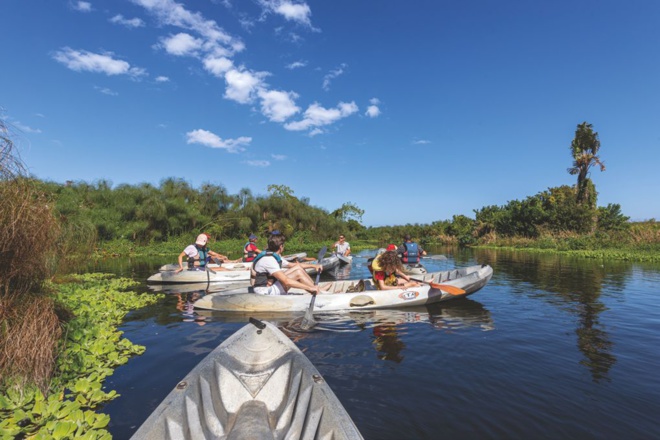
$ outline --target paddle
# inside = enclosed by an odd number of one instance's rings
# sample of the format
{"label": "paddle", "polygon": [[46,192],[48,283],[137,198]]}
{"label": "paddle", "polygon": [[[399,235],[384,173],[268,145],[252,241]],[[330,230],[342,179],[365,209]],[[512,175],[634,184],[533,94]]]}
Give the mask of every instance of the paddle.
{"label": "paddle", "polygon": [[452,295],[462,295],[466,293],[466,291],[457,287],[450,285],[445,284],[441,284],[414,278],[410,278],[410,280],[423,283],[429,284],[433,288],[441,290],[446,292]]}
{"label": "paddle", "polygon": [[[316,297],[316,293],[314,293],[311,300],[310,305],[301,323],[301,329],[308,329],[314,326],[316,323],[313,316],[313,309]],[[319,252],[317,259],[319,265],[327,250],[327,246],[324,246]],[[317,274],[315,282],[315,286],[318,285],[320,278],[320,271],[317,271]]]}
{"label": "paddle", "polygon": [[210,268],[208,262],[205,265],[205,270],[207,274],[207,286],[206,291],[207,295],[209,293],[210,285]]}
{"label": "paddle", "polygon": [[444,255],[433,255],[429,256],[423,256],[420,258],[427,259],[443,260],[447,260],[447,257]]}

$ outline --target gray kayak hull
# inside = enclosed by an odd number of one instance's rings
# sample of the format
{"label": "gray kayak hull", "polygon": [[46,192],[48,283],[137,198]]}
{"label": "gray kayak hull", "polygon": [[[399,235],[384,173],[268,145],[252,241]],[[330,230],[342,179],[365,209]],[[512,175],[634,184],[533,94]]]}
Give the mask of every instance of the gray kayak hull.
{"label": "gray kayak hull", "polygon": [[133,439],[267,439],[316,439],[362,439],[361,434],[342,405],[318,371],[299,349],[272,323],[255,321],[265,326],[261,330],[249,323],[227,339],[195,367],[172,391],[134,434]]}
{"label": "gray kayak hull", "polygon": [[[340,265],[340,261],[336,254],[332,254],[327,257],[322,259],[320,263],[322,266],[324,272],[328,271]],[[316,268],[308,268],[304,270],[309,274],[316,274]],[[316,260],[311,263],[315,264],[319,264]]]}

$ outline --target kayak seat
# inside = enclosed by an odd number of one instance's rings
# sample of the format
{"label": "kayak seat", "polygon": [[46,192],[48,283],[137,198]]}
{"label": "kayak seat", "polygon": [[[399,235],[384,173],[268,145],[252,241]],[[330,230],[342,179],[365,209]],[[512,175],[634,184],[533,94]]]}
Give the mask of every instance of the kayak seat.
{"label": "kayak seat", "polygon": [[269,419],[268,408],[264,402],[256,400],[249,400],[241,405],[236,415],[236,419],[234,424],[227,436],[227,440],[258,439],[266,440],[275,439],[273,432],[270,426]]}

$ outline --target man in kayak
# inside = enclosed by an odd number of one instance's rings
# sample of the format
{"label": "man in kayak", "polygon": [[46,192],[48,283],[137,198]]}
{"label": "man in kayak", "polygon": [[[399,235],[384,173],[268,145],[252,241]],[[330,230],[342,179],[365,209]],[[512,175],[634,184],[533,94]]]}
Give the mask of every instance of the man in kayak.
{"label": "man in kayak", "polygon": [[339,255],[345,256],[349,256],[351,252],[350,245],[346,240],[345,242],[345,237],[343,234],[339,236],[339,240],[334,244],[334,252]]}
{"label": "man in kayak", "polygon": [[280,234],[271,234],[268,240],[268,246],[267,250],[262,252],[255,258],[251,272],[251,276],[253,283],[255,293],[265,295],[285,295],[292,288],[298,288],[303,289],[312,294],[319,294],[319,288],[305,271],[306,268],[315,268],[320,272],[322,268],[321,264],[299,263],[291,263],[281,258],[286,239],[284,235]]}
{"label": "man in kayak", "polygon": [[[228,257],[210,250],[207,246],[209,237],[208,234],[202,233],[197,236],[195,243],[188,246],[182,251],[178,258],[179,268],[177,272],[183,271],[183,258],[185,257],[188,262],[189,269],[193,269],[193,266],[201,267],[205,267],[209,260],[212,258],[217,261],[224,262],[231,262]],[[227,270],[221,267],[213,268],[208,267],[210,270],[217,271],[222,271]]]}
{"label": "man in kayak", "polygon": [[407,234],[405,235],[403,244],[398,248],[397,253],[401,256],[401,260],[403,264],[415,265],[419,263],[422,256],[425,256],[427,253],[420,245],[412,241],[411,236]]}
{"label": "man in kayak", "polygon": [[390,245],[385,252],[375,257],[371,264],[370,270],[372,270],[373,278],[374,283],[379,290],[386,290],[401,289],[411,287],[420,287],[419,283],[411,280],[402,270],[403,269],[401,261],[397,255],[396,246]]}

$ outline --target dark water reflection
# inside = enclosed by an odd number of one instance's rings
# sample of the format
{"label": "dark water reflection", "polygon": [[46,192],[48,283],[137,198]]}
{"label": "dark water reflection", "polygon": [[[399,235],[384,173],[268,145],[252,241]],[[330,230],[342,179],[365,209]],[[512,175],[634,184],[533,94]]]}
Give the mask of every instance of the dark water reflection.
{"label": "dark water reflection", "polygon": [[[481,263],[492,264],[495,273],[489,285],[472,296],[429,307],[314,315],[319,324],[311,333],[300,330],[301,314],[232,314],[192,309],[192,301],[205,293],[206,286],[183,286],[168,292],[161,303],[131,313],[122,329],[130,340],[147,347],[147,352],[117,370],[106,385],[123,395],[105,407],[112,419],[110,429],[115,438],[128,438],[181,378],[215,347],[245,323],[250,316],[275,322],[301,348],[324,376],[367,439],[502,438],[573,438],[577,439],[660,438],[660,381],[656,372],[660,361],[660,312],[659,301],[660,265],[599,261],[506,251],[431,249],[447,256],[448,260],[423,260],[429,271]],[[95,268],[143,280],[167,260],[112,261]],[[358,254],[345,271],[323,276],[356,279],[367,275],[366,261],[375,251]],[[152,292],[143,285],[139,291]]]}

